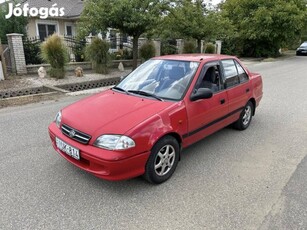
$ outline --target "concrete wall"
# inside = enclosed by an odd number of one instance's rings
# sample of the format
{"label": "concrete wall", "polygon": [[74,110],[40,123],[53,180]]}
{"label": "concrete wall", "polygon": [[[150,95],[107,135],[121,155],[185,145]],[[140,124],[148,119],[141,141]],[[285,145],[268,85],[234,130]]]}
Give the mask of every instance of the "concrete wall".
{"label": "concrete wall", "polygon": [[[90,62],[71,62],[66,66],[66,70],[69,71],[73,71],[79,66],[85,70],[92,70],[92,63]],[[38,74],[38,70],[41,66],[46,67],[47,71],[50,66],[49,64],[41,64],[39,65],[28,65],[26,66],[28,75],[29,74]],[[119,63],[120,63],[121,61],[125,68],[131,68],[132,66],[132,60],[113,60],[111,64],[110,68],[118,68]],[[141,64],[141,60],[139,58],[138,63],[139,64]]]}
{"label": "concrete wall", "polygon": [[[79,66],[85,70],[91,70],[92,68],[92,63],[90,62],[73,62],[71,63],[70,63],[66,66],[66,70],[69,71],[73,71]],[[28,65],[26,66],[28,74],[36,74],[38,73],[38,69],[42,66],[46,69],[48,70],[50,66],[49,64],[42,64],[38,65]]]}

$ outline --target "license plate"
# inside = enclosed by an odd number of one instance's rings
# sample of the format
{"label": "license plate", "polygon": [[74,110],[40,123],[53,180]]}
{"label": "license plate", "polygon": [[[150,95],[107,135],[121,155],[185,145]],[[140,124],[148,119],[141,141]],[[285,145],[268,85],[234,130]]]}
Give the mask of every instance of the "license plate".
{"label": "license plate", "polygon": [[66,143],[60,139],[56,137],[56,145],[58,149],[59,149],[68,155],[74,158],[75,159],[80,160],[80,158],[79,149],[73,147]]}

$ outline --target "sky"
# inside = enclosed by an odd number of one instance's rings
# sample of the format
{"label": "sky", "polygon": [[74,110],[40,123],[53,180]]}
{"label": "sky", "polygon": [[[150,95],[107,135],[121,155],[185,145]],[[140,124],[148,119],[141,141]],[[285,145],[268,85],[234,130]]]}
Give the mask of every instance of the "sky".
{"label": "sky", "polygon": [[7,0],[0,0],[0,4],[4,3],[5,1],[9,1]]}
{"label": "sky", "polygon": [[212,0],[212,3],[215,5],[220,3],[222,1],[220,0]]}

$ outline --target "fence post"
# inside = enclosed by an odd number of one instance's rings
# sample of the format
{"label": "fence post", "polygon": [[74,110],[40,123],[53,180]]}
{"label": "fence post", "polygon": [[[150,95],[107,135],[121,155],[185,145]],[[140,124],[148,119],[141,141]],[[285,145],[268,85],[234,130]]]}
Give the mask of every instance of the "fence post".
{"label": "fence post", "polygon": [[1,39],[0,40],[0,80],[4,80],[5,79],[7,75],[6,74],[6,66],[5,57],[4,59],[3,51],[4,51],[2,46]]}
{"label": "fence post", "polygon": [[12,66],[12,72],[18,75],[28,74],[27,73],[26,64],[24,51],[22,38],[23,36],[23,34],[12,33],[13,34],[7,34],[9,49],[10,49],[10,53]]}
{"label": "fence post", "polygon": [[205,53],[205,49],[204,40],[201,40],[201,46],[200,53]]}
{"label": "fence post", "polygon": [[87,44],[91,44],[94,37],[94,35],[93,37],[91,33],[89,36],[86,36],[86,42]]}
{"label": "fence post", "polygon": [[158,39],[154,39],[156,40],[153,40],[155,48],[155,56],[160,56],[161,54],[161,41]]}
{"label": "fence post", "polygon": [[184,40],[182,39],[176,39],[177,45],[177,50],[178,54],[182,54],[183,52]]}
{"label": "fence post", "polygon": [[216,52],[217,54],[221,54],[222,42],[221,40],[216,40]]}
{"label": "fence post", "polygon": [[145,44],[147,40],[146,38],[139,38],[138,43],[138,48],[141,48],[143,44]]}

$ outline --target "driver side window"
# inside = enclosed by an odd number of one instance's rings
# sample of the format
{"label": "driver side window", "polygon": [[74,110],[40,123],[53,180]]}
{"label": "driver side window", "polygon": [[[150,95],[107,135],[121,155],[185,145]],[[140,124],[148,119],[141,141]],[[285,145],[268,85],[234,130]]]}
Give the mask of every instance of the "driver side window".
{"label": "driver side window", "polygon": [[211,66],[205,66],[204,69],[205,70],[202,75],[201,78],[198,89],[199,88],[207,88],[211,89],[213,93],[217,92],[221,90],[222,90],[221,78],[219,65],[213,65]]}

